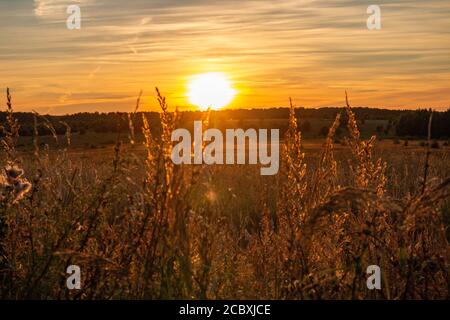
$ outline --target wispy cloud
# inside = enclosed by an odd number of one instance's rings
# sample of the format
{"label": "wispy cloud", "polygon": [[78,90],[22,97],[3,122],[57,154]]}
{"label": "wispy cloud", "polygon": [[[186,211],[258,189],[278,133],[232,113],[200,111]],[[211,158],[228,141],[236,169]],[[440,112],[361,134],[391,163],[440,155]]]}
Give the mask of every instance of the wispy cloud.
{"label": "wispy cloud", "polygon": [[[309,106],[341,104],[344,89],[351,91],[354,103],[360,105],[405,107],[434,106],[444,108],[450,105],[444,93],[450,89],[450,66],[447,59],[450,54],[450,3],[446,0],[398,0],[394,1],[376,0],[382,10],[382,31],[370,31],[366,29],[367,9],[373,0],[336,0],[324,1],[302,0],[226,0],[218,1],[196,0],[130,0],[126,2],[117,0],[35,0],[31,8],[28,1],[16,0],[3,5],[0,15],[0,25],[5,32],[0,41],[0,85],[15,85],[21,92],[21,102],[24,109],[37,105],[62,105],[53,96],[65,97],[64,102],[74,108],[78,100],[83,111],[89,103],[89,94],[83,101],[78,93],[110,92],[112,97],[117,95],[132,97],[141,89],[152,91],[156,84],[168,94],[173,104],[183,105],[187,102],[183,94],[186,79],[193,73],[217,71],[227,72],[239,88],[240,94],[233,106],[271,106],[284,105],[287,96],[293,96],[298,104]],[[82,29],[74,32],[67,30],[65,24],[67,4],[80,4],[82,11]],[[126,109],[126,98],[102,104],[102,108]],[[98,99],[92,99],[92,109],[99,108]],[[9,18],[7,11],[14,11],[16,19]],[[54,83],[59,82],[61,88],[55,88]]]}
{"label": "wispy cloud", "polygon": [[90,3],[94,3],[95,0],[34,0],[34,13],[37,17],[44,18],[52,18],[59,17],[63,16],[66,12],[67,7],[74,4],[79,5],[85,5]]}

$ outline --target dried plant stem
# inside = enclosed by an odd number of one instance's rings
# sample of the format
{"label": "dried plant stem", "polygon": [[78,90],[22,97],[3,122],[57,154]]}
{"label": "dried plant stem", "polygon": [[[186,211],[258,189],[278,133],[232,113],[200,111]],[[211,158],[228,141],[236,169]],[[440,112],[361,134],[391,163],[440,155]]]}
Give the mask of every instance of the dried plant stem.
{"label": "dried plant stem", "polygon": [[426,189],[427,182],[429,169],[429,161],[431,153],[431,132],[432,124],[433,112],[431,112],[428,123],[427,149],[426,154],[423,179],[422,190],[421,192],[423,195]]}

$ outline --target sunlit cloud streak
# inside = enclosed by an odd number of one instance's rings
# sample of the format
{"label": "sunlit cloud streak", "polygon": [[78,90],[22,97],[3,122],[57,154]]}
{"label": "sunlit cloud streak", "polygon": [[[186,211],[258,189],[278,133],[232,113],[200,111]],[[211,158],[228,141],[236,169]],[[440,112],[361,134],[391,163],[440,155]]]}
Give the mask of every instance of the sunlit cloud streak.
{"label": "sunlit cloud streak", "polygon": [[[349,90],[354,105],[385,107],[433,107],[443,109],[450,106],[447,93],[450,89],[450,66],[447,61],[450,54],[450,2],[443,0],[377,1],[382,10],[382,30],[369,32],[366,27],[366,9],[374,1],[354,0],[317,1],[283,0],[274,1],[138,0],[123,1],[113,0],[81,0],[75,1],[53,0],[17,1],[0,2],[0,26],[4,32],[0,41],[0,86],[11,86],[21,109],[26,110],[33,108],[49,108],[56,113],[83,111],[131,110],[134,97],[142,88],[146,94],[146,108],[155,109],[152,97],[154,86],[160,86],[173,105],[186,106],[186,80],[193,74],[218,71],[227,73],[237,86],[240,94],[230,107],[265,107],[286,105],[287,97],[292,96],[297,104],[309,107],[318,106],[342,105],[344,90]],[[83,21],[81,31],[70,31],[65,28],[66,6],[77,2],[82,9]],[[95,92],[110,93],[110,99],[96,100]],[[12,19],[8,13],[14,11],[16,19]]]}

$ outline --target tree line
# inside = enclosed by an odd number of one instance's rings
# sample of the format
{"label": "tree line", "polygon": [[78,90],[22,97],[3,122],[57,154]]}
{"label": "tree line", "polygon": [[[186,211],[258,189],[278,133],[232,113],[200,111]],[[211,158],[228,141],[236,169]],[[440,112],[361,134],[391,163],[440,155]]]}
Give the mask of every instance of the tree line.
{"label": "tree line", "polygon": [[[16,113],[15,116],[18,120],[20,125],[20,135],[25,136],[33,136],[36,128],[39,135],[48,135],[52,134],[49,124],[53,127],[56,134],[65,134],[68,125],[73,132],[82,134],[88,132],[106,133],[111,132],[127,132],[129,128],[129,114],[124,112],[116,112],[104,113],[94,112],[60,116],[48,115],[43,116],[30,113]],[[366,120],[388,120],[388,128],[377,128],[377,132],[381,134],[385,131],[393,128],[397,136],[404,137],[426,137],[431,110],[395,110],[368,108],[352,108],[358,118],[363,125]],[[212,111],[210,115],[211,125],[219,125],[226,120],[235,120],[237,127],[247,120],[259,120],[263,127],[280,126],[280,122],[270,120],[287,120],[289,116],[289,108],[266,108],[264,109],[243,109]],[[346,118],[342,108],[334,107],[326,108],[296,108],[296,115],[299,120],[300,128],[305,131],[311,130],[309,120],[314,119],[334,119],[337,113],[341,112],[343,116],[341,120],[343,128],[346,124]],[[436,139],[450,137],[450,109],[444,112],[433,112],[432,131],[432,138]],[[195,120],[204,118],[204,113],[200,111],[182,111],[180,115],[181,125],[188,125]],[[153,132],[160,131],[159,112],[145,112]],[[135,131],[140,132],[142,125],[142,113],[131,114]],[[6,122],[6,112],[0,112],[0,126]],[[1,135],[3,130],[0,130]]]}
{"label": "tree line", "polygon": [[404,114],[400,117],[396,125],[396,134],[399,136],[424,137],[428,137],[428,125],[431,114],[433,114],[431,125],[431,138],[435,139],[448,138],[450,137],[450,109],[444,112],[434,112],[430,109],[423,109],[421,110],[411,111]]}

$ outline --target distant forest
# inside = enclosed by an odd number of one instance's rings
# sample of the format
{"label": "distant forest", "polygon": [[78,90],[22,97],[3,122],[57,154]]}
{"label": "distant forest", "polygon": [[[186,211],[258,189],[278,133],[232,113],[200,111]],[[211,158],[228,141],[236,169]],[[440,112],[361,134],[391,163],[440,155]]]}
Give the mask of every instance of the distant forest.
{"label": "distant forest", "polygon": [[[72,132],[82,134],[88,132],[126,132],[129,128],[128,114],[123,112],[101,113],[83,113],[61,116],[37,116],[37,130],[39,135],[47,135],[51,134],[48,123],[52,125],[57,134],[64,134],[69,126]],[[393,130],[398,137],[418,137],[422,138],[427,136],[428,124],[431,110],[393,110],[369,108],[352,108],[358,120],[362,122],[369,120],[383,120],[388,122],[387,126]],[[271,108],[269,109],[246,109],[211,111],[210,120],[213,126],[218,126],[226,120],[236,121],[237,127],[245,121],[257,121],[260,127],[270,128],[275,127],[283,130],[286,125],[274,120],[287,120],[289,116],[289,108]],[[331,107],[329,108],[296,108],[296,115],[305,129],[309,126],[309,120],[320,119],[334,119],[337,113],[341,112],[343,108]],[[433,112],[432,129],[432,139],[450,138],[450,109],[444,112]],[[33,136],[35,129],[35,115],[31,113],[14,113],[20,124],[20,135],[25,136]],[[180,115],[181,125],[188,125],[195,120],[202,119],[203,115],[201,111],[182,111]],[[158,132],[160,129],[158,112],[145,112],[153,131]],[[142,113],[131,114],[136,132],[139,132],[142,126]],[[5,123],[6,112],[0,112],[0,126]],[[345,126],[345,113],[343,113],[341,128]],[[387,129],[381,127],[376,130],[382,132]],[[3,130],[0,130],[1,135]]]}

